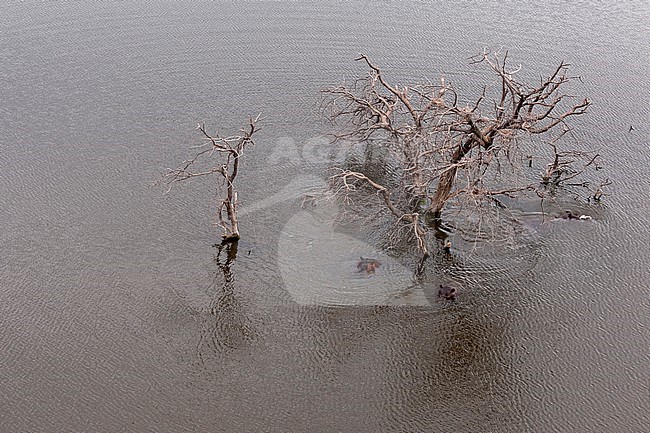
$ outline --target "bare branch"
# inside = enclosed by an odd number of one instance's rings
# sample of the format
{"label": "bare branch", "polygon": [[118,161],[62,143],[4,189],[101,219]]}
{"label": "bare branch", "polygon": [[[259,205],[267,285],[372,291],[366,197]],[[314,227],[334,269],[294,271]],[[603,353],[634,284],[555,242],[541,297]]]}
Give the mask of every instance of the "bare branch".
{"label": "bare branch", "polygon": [[[493,202],[496,195],[513,197],[532,191],[542,194],[530,180],[513,183],[509,178],[522,173],[519,163],[526,161],[531,168],[533,159],[541,158],[550,148],[551,160],[542,175],[542,185],[557,185],[575,179],[597,163],[598,154],[562,149],[559,141],[570,129],[568,122],[571,118],[586,113],[591,103],[588,99],[571,104],[572,96],[563,91],[573,78],[567,72],[570,65],[561,61],[550,75],[533,85],[520,81],[518,75],[523,66],[509,66],[508,53],[492,53],[485,51],[472,59],[472,64],[483,66],[497,81],[497,86],[483,86],[481,93],[470,105],[461,105],[457,90],[442,75],[436,85],[431,83],[399,86],[389,81],[381,69],[365,55],[358,57],[369,69],[369,73],[349,87],[344,85],[324,90],[326,107],[333,123],[342,126],[335,134],[336,138],[356,139],[365,146],[379,146],[388,150],[391,159],[400,162],[398,189],[380,184],[361,171],[342,168],[336,179],[340,181],[340,191],[346,198],[358,182],[370,187],[382,200],[385,207],[396,220],[409,225],[421,251],[425,251],[427,227],[439,221],[446,204],[463,199],[478,212],[484,212],[484,203]],[[522,143],[527,149],[529,157],[518,157]],[[554,138],[547,137],[559,130]]]}
{"label": "bare branch", "polygon": [[[210,134],[205,130],[205,125],[199,124],[197,128],[208,143],[209,147],[199,151],[190,159],[186,160],[177,168],[167,170],[156,183],[166,185],[168,193],[174,184],[193,178],[219,174],[225,180],[226,190],[226,195],[219,204],[217,215],[218,221],[224,232],[222,236],[225,241],[234,241],[240,238],[237,215],[237,193],[234,187],[234,183],[239,171],[239,160],[248,145],[254,144],[253,136],[258,130],[257,125],[260,115],[248,120],[248,124],[240,130],[239,134],[226,137]],[[216,155],[220,157],[215,162],[211,158]],[[197,168],[202,163],[208,166],[205,168]],[[223,212],[227,214],[228,222],[223,217]],[[206,146],[202,145],[194,148],[202,148]]]}

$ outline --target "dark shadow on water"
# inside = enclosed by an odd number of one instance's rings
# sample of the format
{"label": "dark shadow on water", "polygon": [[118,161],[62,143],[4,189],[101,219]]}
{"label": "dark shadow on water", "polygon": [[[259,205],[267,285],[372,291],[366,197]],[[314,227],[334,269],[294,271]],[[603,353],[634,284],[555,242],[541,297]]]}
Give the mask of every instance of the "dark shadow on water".
{"label": "dark shadow on water", "polygon": [[250,342],[254,334],[252,322],[248,317],[244,306],[238,298],[236,280],[233,268],[237,257],[238,247],[238,242],[215,244],[216,253],[213,258],[216,269],[211,288],[214,292],[209,307],[209,314],[204,320],[200,339],[197,349],[199,357],[204,364],[207,359],[229,352],[235,351],[244,347]]}
{"label": "dark shadow on water", "polygon": [[[383,431],[427,431],[435,426],[446,426],[441,431],[464,431],[466,424],[476,423],[488,425],[499,418],[512,424],[520,421],[512,416],[521,412],[517,398],[518,388],[512,382],[509,333],[510,323],[494,314],[476,311],[461,300],[437,305],[433,308],[387,307],[310,308],[302,311],[304,333],[299,338],[304,358],[298,358],[310,376],[324,383],[349,382],[340,392],[343,399],[367,398],[372,400],[375,421]],[[366,372],[361,377],[351,374],[361,368]],[[456,411],[464,407],[462,416]]]}

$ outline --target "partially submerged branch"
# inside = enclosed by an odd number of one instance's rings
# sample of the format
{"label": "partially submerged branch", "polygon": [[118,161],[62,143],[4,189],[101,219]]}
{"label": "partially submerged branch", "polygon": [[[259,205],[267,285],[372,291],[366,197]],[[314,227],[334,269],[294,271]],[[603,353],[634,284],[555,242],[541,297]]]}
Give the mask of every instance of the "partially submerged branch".
{"label": "partially submerged branch", "polygon": [[417,240],[418,248],[427,257],[429,253],[425,239],[428,229],[420,223],[420,215],[417,213],[402,213],[393,202],[390,196],[390,193],[387,188],[375,182],[362,173],[346,170],[344,170],[333,176],[332,179],[341,183],[341,193],[346,194],[356,189],[356,182],[360,181],[375,190],[378,195],[382,198],[385,205],[393,215],[397,219],[398,223],[404,223],[411,227],[413,234]]}

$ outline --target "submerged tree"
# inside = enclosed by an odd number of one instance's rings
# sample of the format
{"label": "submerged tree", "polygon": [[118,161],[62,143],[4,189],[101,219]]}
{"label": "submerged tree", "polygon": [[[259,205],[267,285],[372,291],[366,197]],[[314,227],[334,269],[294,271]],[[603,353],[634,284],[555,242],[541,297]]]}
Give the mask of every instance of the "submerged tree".
{"label": "submerged tree", "polygon": [[238,199],[234,184],[240,168],[240,159],[244,154],[246,147],[250,144],[254,144],[253,136],[258,130],[257,124],[260,116],[249,119],[248,124],[235,135],[223,137],[219,135],[212,135],[207,132],[204,125],[199,124],[197,128],[203,135],[205,143],[194,148],[198,149],[192,158],[184,161],[176,168],[167,170],[165,174],[159,179],[158,183],[168,185],[168,192],[175,183],[198,177],[215,175],[222,179],[225,187],[225,195],[219,203],[217,213],[219,224],[223,230],[222,238],[224,242],[236,242],[240,237],[237,214]]}
{"label": "submerged tree", "polygon": [[[511,68],[506,54],[485,52],[471,59],[473,64],[485,67],[492,78],[476,98],[463,99],[454,86],[441,77],[437,83],[401,87],[389,81],[380,68],[364,55],[355,60],[365,63],[370,68],[368,75],[349,86],[343,85],[325,90],[325,110],[331,120],[341,128],[335,138],[387,149],[391,157],[400,162],[399,176],[400,182],[389,186],[363,172],[343,168],[333,177],[339,194],[347,194],[364,184],[376,193],[390,213],[400,222],[410,227],[420,250],[428,256],[426,235],[438,224],[446,207],[461,207],[483,215],[486,203],[498,201],[499,196],[514,197],[525,192],[532,192],[542,196],[577,177],[596,162],[598,155],[592,152],[562,150],[559,145],[561,138],[572,130],[567,121],[572,117],[584,114],[591,103],[586,99],[577,100],[565,92],[565,87],[574,77],[568,75],[569,64],[561,62],[549,76],[532,85],[519,80],[517,74],[521,68]],[[532,159],[545,154],[552,159],[536,180],[520,168],[532,167]]]}

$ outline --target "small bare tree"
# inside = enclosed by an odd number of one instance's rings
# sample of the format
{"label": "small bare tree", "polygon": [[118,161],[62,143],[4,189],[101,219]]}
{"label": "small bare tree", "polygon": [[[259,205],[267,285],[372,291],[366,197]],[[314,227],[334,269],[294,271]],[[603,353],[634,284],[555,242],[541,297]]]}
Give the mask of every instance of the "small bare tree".
{"label": "small bare tree", "polygon": [[[368,75],[358,80],[351,86],[343,85],[325,90],[324,109],[327,115],[339,128],[334,138],[388,149],[391,156],[401,162],[399,187],[383,185],[363,172],[342,168],[334,177],[337,193],[347,194],[362,184],[376,192],[385,206],[396,219],[411,228],[420,250],[428,256],[426,237],[428,229],[439,223],[443,211],[450,202],[462,203],[476,210],[499,196],[513,196],[528,191],[543,195],[550,186],[557,187],[581,174],[588,167],[594,165],[598,155],[590,152],[559,150],[558,141],[572,130],[567,122],[571,117],[584,114],[591,103],[586,99],[577,100],[564,92],[565,85],[575,78],[568,75],[569,64],[561,62],[549,76],[532,85],[519,81],[516,76],[522,67],[511,68],[506,54],[484,52],[472,59],[472,64],[486,67],[493,81],[484,87],[479,96],[471,100],[462,99],[456,89],[442,76],[437,83],[401,87],[389,81],[380,68],[364,55],[355,60],[364,62],[369,69]],[[536,155],[550,154],[552,159],[536,181],[517,170],[523,164],[532,167],[532,155],[522,156],[522,148]]]}
{"label": "small bare tree", "polygon": [[204,124],[199,124],[197,128],[206,142],[192,149],[198,149],[192,158],[184,161],[176,168],[167,170],[157,183],[167,185],[168,192],[175,183],[198,177],[217,175],[223,179],[225,186],[225,196],[219,204],[217,212],[218,221],[223,230],[222,238],[224,242],[236,242],[240,237],[237,214],[238,199],[234,184],[240,168],[240,159],[244,154],[246,147],[250,144],[254,144],[253,135],[259,130],[257,125],[259,116],[249,119],[248,124],[240,130],[238,134],[225,137],[218,135],[212,135],[207,132]]}

